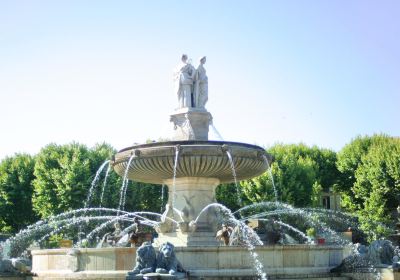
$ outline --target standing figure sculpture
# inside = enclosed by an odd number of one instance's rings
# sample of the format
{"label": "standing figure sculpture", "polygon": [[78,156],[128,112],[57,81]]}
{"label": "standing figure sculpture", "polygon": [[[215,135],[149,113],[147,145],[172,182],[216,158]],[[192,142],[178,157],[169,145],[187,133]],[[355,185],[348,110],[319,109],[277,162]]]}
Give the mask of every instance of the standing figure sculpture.
{"label": "standing figure sculpture", "polygon": [[181,59],[182,61],[177,67],[174,72],[174,79],[175,91],[178,97],[178,104],[179,104],[178,108],[193,107],[192,101],[193,97],[193,82],[195,73],[195,69],[188,61],[188,56],[185,54],[183,54]]}
{"label": "standing figure sculpture", "polygon": [[204,65],[206,62],[206,57],[204,56],[205,57],[201,57],[199,61],[199,65],[196,70],[195,76],[194,97],[194,107],[199,108],[203,108],[204,110],[205,105],[208,100],[208,78],[206,74],[206,68],[205,70]]}

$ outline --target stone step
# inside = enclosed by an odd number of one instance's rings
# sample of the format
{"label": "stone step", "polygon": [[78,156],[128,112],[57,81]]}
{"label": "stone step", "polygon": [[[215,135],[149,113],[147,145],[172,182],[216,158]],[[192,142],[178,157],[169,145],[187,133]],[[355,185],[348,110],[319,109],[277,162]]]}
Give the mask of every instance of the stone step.
{"label": "stone step", "polygon": [[274,276],[272,275],[267,277],[270,280],[290,280],[301,279],[320,280],[351,280],[352,278],[344,276],[340,276],[324,275],[302,275],[278,276]]}
{"label": "stone step", "polygon": [[208,232],[196,232],[198,231],[191,233],[189,235],[191,238],[192,236],[195,237],[202,237],[215,238],[216,234],[212,232],[206,231]]}
{"label": "stone step", "polygon": [[221,244],[219,243],[210,243],[209,241],[199,242],[195,241],[194,243],[193,241],[187,246],[190,247],[213,247],[218,246]]}
{"label": "stone step", "polygon": [[205,233],[194,233],[189,236],[188,237],[188,242],[190,245],[188,246],[219,246],[221,243],[217,240],[216,240],[214,235],[215,234],[203,232]]}

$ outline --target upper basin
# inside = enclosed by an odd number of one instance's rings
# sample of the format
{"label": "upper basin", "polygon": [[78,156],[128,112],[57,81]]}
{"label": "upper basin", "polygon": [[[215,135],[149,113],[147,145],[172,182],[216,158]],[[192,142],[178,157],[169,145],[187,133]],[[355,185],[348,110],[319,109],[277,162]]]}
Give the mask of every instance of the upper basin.
{"label": "upper basin", "polygon": [[270,158],[266,153],[264,149],[258,146],[243,143],[220,141],[171,141],[169,142],[158,142],[134,146],[123,149],[118,152],[113,159],[112,164],[116,172],[123,177],[126,171],[129,160],[132,157],[126,178],[136,181],[155,184],[163,184],[167,179],[173,179],[176,150],[179,150],[178,162],[176,172],[176,178],[189,177],[197,177],[216,178],[220,180],[220,183],[226,183],[233,182],[234,178],[230,162],[226,151],[229,151],[232,157],[237,181],[252,178],[260,175],[267,170]]}

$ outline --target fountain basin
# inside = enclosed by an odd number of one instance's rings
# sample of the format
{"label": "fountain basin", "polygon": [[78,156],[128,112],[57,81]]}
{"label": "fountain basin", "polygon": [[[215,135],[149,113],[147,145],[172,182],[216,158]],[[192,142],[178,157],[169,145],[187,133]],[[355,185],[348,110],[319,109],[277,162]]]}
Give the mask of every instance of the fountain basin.
{"label": "fountain basin", "polygon": [[[37,275],[37,280],[44,279],[125,279],[126,273],[134,267],[136,248],[115,248],[87,249],[81,248],[77,254],[69,254],[70,249],[53,249],[32,251],[33,261],[33,270]],[[340,264],[343,259],[348,255],[348,250],[342,246],[326,245],[286,245],[282,246],[257,246],[255,250],[264,266],[269,277],[273,276],[282,279],[294,278],[303,279],[310,275],[329,274],[330,269]],[[175,247],[176,254],[183,266],[190,274],[190,278],[222,279],[221,277],[239,278],[246,277],[253,279],[256,275],[249,252],[247,248],[236,246],[215,246],[213,247]]]}
{"label": "fountain basin", "polygon": [[243,143],[219,141],[172,141],[168,142],[159,142],[134,146],[123,149],[116,154],[112,161],[113,168],[120,176],[124,176],[130,158],[133,157],[128,169],[127,178],[137,181],[155,184],[162,184],[167,180],[173,178],[176,150],[179,149],[179,155],[176,173],[176,178],[194,177],[201,178],[213,178],[218,179],[220,183],[228,183],[234,181],[231,165],[227,154],[227,150],[231,154],[236,173],[236,178],[238,181],[255,177],[261,174],[267,170],[271,157],[267,155],[264,149],[258,146]]}

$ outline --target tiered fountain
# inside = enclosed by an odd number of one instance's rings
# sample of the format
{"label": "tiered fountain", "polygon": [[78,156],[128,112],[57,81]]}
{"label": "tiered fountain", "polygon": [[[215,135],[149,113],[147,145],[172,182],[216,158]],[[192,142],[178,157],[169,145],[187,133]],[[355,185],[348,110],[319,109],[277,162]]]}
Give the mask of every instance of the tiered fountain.
{"label": "tiered fountain", "polygon": [[[167,241],[174,244],[177,257],[192,278],[266,278],[265,273],[273,277],[306,279],[304,278],[332,279],[329,270],[340,264],[344,256],[343,247],[334,245],[317,246],[312,244],[263,246],[259,239],[246,241],[240,246],[222,246],[215,238],[215,233],[221,225],[220,212],[224,212],[233,221],[233,216],[228,209],[215,203],[215,189],[219,184],[233,182],[258,176],[267,170],[270,158],[261,147],[242,143],[208,140],[209,127],[212,121],[212,115],[204,108],[208,97],[207,78],[204,67],[205,57],[201,59],[197,70],[187,62],[187,55],[182,55],[182,62],[176,70],[176,90],[180,107],[171,114],[171,121],[174,126],[174,135],[172,141],[138,145],[126,148],[118,152],[111,161],[114,170],[120,175],[139,182],[169,185],[169,200],[166,208],[155,228],[159,235],[153,246],[158,246]],[[71,249],[36,250],[32,252],[33,258],[33,271],[38,275],[38,279],[125,279],[126,273],[133,268],[136,248],[77,248]],[[240,222],[236,221],[238,226],[245,228]]]}

